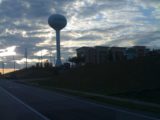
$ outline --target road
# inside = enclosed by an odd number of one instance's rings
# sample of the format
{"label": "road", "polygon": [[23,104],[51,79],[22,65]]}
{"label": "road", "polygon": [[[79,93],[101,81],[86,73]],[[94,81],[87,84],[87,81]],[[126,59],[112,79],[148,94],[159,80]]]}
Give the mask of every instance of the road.
{"label": "road", "polygon": [[115,108],[110,106],[106,106],[94,103],[75,97],[55,92],[42,89],[35,87],[16,83],[11,81],[1,80],[0,81],[0,120],[160,120],[160,119],[158,119],[130,111],[123,110],[118,108]]}

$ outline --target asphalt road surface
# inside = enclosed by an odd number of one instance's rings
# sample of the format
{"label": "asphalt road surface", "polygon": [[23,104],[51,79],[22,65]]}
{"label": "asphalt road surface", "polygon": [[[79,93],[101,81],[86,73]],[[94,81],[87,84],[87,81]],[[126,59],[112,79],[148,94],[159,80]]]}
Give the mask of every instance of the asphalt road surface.
{"label": "asphalt road surface", "polygon": [[0,80],[0,120],[160,120],[160,119],[137,113],[116,108],[109,106],[102,105],[94,103],[81,99],[77,97],[70,96],[55,92],[41,89],[36,87],[20,84],[13,82],[4,80]]}

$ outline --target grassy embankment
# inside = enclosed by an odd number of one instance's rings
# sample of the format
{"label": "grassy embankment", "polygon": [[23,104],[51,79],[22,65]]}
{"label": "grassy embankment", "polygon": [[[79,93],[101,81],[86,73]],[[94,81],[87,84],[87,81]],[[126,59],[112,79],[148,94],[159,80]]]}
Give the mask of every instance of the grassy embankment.
{"label": "grassy embankment", "polygon": [[77,90],[89,92],[102,94],[107,95],[111,95],[123,93],[141,92],[145,90],[151,90],[160,88],[160,67],[158,63],[158,65],[153,63],[150,64],[141,62],[134,62],[130,63],[111,63],[103,65],[90,65],[65,71],[56,75],[54,75],[48,80],[34,81],[40,85],[51,87],[54,86],[54,87],[70,89],[75,90]]}
{"label": "grassy embankment", "polygon": [[130,102],[118,100],[118,101],[111,99],[105,99],[102,97],[94,95],[83,94],[83,92],[95,93],[99,94],[104,95],[116,96],[124,98],[136,99],[155,103],[160,104],[160,64],[159,59],[149,60],[146,59],[145,61],[143,60],[128,62],[114,63],[110,63],[102,65],[89,65],[78,68],[72,69],[62,72],[57,75],[53,75],[55,72],[54,73],[49,70],[49,71],[45,70],[46,73],[43,72],[43,69],[40,74],[37,70],[30,72],[29,73],[30,78],[36,78],[36,75],[40,75],[43,77],[51,77],[47,79],[43,78],[39,79],[34,79],[27,82],[49,89],[54,90],[56,89],[54,88],[60,88],[72,90],[81,91],[82,92],[68,92],[74,94],[95,100],[101,101],[107,103],[121,106],[125,106],[131,108],[142,110],[145,110],[158,113],[160,112],[160,108],[158,107],[150,107],[143,105],[141,105]]}

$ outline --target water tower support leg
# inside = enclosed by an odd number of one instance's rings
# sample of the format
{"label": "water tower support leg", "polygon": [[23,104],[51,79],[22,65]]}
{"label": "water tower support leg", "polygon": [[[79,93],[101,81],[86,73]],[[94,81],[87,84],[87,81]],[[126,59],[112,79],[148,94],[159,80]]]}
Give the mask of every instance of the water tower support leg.
{"label": "water tower support leg", "polygon": [[57,54],[56,65],[57,67],[61,65],[62,65],[61,59],[60,46],[60,31],[57,30],[56,33],[56,44]]}

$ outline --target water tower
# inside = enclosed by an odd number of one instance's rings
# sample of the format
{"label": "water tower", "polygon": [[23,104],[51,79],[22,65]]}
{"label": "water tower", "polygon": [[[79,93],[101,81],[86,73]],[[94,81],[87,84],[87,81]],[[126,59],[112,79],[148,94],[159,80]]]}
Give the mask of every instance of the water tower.
{"label": "water tower", "polygon": [[50,26],[51,27],[56,31],[56,45],[57,53],[56,66],[58,66],[62,65],[61,59],[60,44],[60,30],[64,28],[66,26],[67,22],[66,18],[62,15],[58,14],[55,14],[51,15],[48,19],[48,23]]}

